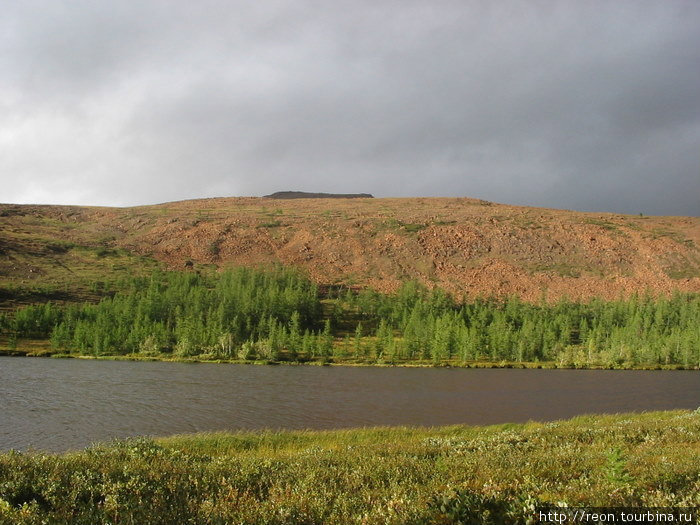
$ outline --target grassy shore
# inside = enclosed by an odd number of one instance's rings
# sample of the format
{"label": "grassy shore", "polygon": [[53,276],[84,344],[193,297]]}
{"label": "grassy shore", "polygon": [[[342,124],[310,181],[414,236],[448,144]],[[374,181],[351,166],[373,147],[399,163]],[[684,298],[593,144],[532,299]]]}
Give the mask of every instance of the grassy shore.
{"label": "grassy shore", "polygon": [[699,366],[686,366],[679,364],[659,364],[651,365],[624,363],[614,366],[598,364],[577,365],[553,361],[524,362],[501,360],[474,360],[464,361],[457,359],[437,361],[428,359],[424,360],[380,360],[369,358],[360,359],[351,357],[334,357],[325,359],[286,361],[226,359],[210,354],[202,354],[194,356],[179,356],[172,353],[165,353],[146,355],[140,353],[121,355],[87,355],[56,351],[46,340],[27,340],[17,348],[12,349],[0,342],[0,356],[27,357],[41,357],[133,361],[154,361],[192,363],[214,363],[274,365],[350,366],[417,367],[439,367],[492,369],[503,368],[526,369],[582,369],[597,370],[614,369],[637,370],[697,370]]}
{"label": "grassy shore", "polygon": [[153,440],[134,440],[96,446],[84,451],[58,455],[38,453],[5,453],[0,456],[0,523],[25,524],[53,523],[80,524],[111,523],[164,524],[183,523],[338,524],[527,523],[538,505],[653,506],[700,507],[700,410],[602,416],[585,416],[562,422],[515,424],[484,427],[388,428],[316,432],[277,432],[185,435]]}

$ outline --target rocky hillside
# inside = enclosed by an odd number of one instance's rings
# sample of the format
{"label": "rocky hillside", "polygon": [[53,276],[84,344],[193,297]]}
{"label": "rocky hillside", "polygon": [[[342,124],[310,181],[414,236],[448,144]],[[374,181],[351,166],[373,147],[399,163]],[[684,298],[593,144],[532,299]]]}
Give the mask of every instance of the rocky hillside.
{"label": "rocky hillside", "polygon": [[317,199],[219,198],[128,208],[0,205],[0,302],[18,298],[22,293],[55,296],[97,293],[100,283],[134,271],[148,271],[158,263],[172,269],[196,268],[202,265],[263,265],[275,263],[300,267],[319,283],[370,286],[383,291],[393,291],[403,280],[412,279],[470,296],[515,294],[526,300],[599,297],[614,298],[638,292],[669,293],[675,290],[700,292],[700,218],[632,216],[606,213],[587,213],[503,205],[467,198],[355,199]]}

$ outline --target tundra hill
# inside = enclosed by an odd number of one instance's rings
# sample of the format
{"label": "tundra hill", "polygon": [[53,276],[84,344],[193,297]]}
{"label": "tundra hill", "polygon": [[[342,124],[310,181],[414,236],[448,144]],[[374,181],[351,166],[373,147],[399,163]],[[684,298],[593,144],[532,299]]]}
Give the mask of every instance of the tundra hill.
{"label": "tundra hill", "polygon": [[155,266],[172,269],[280,264],[299,267],[319,283],[367,286],[386,292],[393,291],[404,281],[413,279],[467,297],[516,295],[528,301],[600,297],[611,299],[636,293],[671,294],[674,290],[700,292],[700,218],[632,216],[608,213],[588,213],[505,205],[465,198],[318,199],[215,198],[127,208],[21,205],[0,205],[0,305],[5,308],[23,302],[97,297],[127,273],[150,272]]}

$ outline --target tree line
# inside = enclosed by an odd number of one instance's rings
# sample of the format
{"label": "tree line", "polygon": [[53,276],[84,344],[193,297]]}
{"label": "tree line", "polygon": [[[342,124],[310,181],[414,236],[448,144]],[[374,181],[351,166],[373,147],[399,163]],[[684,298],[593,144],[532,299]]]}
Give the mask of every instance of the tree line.
{"label": "tree line", "polygon": [[298,331],[313,328],[320,317],[320,304],[317,287],[294,271],[283,269],[264,271],[240,268],[215,275],[205,276],[189,272],[156,272],[148,278],[134,278],[127,282],[123,290],[94,304],[89,303],[59,306],[50,303],[25,307],[0,321],[8,333],[11,344],[19,338],[49,339],[56,350],[95,355],[142,354],[174,353],[181,356],[197,355],[205,352],[216,353],[229,358],[235,357],[245,343],[254,344],[273,339],[282,326]]}
{"label": "tree line", "polygon": [[423,361],[439,362],[480,360],[518,362],[553,361],[565,366],[620,366],[674,364],[700,367],[700,295],[677,293],[670,297],[639,295],[615,301],[592,300],[529,304],[514,297],[503,300],[488,298],[459,302],[441,289],[429,290],[414,282],[405,283],[397,293],[388,295],[371,290],[334,292],[322,298],[316,285],[295,271],[281,268],[266,271],[241,268],[206,277],[192,272],[157,272],[147,278],[132,278],[120,292],[97,303],[60,306],[49,303],[31,306],[0,316],[0,328],[11,348],[22,338],[49,339],[55,351],[97,355],[139,354],[150,355],[206,356],[230,359],[305,360],[351,359],[376,362]]}
{"label": "tree line", "polygon": [[455,359],[463,361],[484,360],[518,362],[554,361],[567,366],[585,366],[593,364],[608,366],[674,364],[700,367],[700,294],[677,293],[669,297],[638,295],[614,301],[595,299],[585,302],[562,299],[552,305],[543,301],[537,304],[526,303],[515,297],[502,300],[483,298],[459,304],[441,289],[428,290],[414,283],[407,283],[392,297],[368,289],[357,294],[347,293],[334,300],[337,318],[355,316],[366,330],[376,335],[372,345],[365,345],[362,351],[384,359],[429,360],[440,362]]}

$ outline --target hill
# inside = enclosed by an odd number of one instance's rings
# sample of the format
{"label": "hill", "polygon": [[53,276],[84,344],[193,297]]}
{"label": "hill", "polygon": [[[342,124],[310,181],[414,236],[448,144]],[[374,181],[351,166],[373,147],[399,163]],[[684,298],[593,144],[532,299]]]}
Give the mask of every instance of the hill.
{"label": "hill", "polygon": [[356,199],[332,198],[273,200],[266,198],[215,198],[127,208],[0,204],[0,306],[45,299],[68,300],[97,296],[120,277],[133,272],[150,272],[156,265],[176,269],[238,265],[254,266],[278,263],[303,268],[317,283],[368,286],[387,292],[396,289],[403,281],[412,279],[462,295],[517,295],[526,300],[599,297],[612,298],[648,291],[665,295],[675,290],[700,292],[700,219],[688,217],[650,217],[511,206],[465,198]]}

